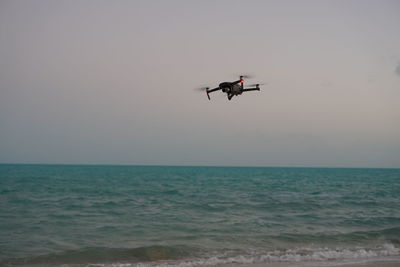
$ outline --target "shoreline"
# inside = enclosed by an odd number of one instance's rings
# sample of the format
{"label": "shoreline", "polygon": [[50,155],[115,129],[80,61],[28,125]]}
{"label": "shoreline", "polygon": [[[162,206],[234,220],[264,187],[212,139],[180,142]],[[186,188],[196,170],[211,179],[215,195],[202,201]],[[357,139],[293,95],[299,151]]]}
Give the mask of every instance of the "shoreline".
{"label": "shoreline", "polygon": [[349,263],[345,263],[341,264],[341,263],[328,262],[322,263],[310,262],[286,263],[288,262],[283,263],[281,262],[261,263],[237,264],[238,263],[231,264],[227,264],[215,265],[221,267],[334,267],[332,266],[339,267],[400,267],[400,262],[394,261],[375,261],[373,262],[369,262]]}

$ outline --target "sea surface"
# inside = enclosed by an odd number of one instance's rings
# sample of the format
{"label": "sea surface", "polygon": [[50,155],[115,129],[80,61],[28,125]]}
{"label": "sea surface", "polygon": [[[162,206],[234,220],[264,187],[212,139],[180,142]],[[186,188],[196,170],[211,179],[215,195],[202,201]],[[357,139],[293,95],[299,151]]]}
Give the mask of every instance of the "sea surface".
{"label": "sea surface", "polygon": [[285,262],[333,265],[351,262],[386,261],[400,261],[400,169],[285,168],[261,167],[188,167],[160,166],[4,165],[0,166],[0,266],[209,266],[236,263],[264,263]]}

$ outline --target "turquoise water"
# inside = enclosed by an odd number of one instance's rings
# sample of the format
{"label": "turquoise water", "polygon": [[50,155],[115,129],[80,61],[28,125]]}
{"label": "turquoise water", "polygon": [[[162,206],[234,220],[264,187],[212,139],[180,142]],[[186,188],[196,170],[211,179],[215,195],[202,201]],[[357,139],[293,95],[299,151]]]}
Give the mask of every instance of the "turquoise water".
{"label": "turquoise water", "polygon": [[399,260],[400,252],[400,169],[277,168],[124,166],[28,165],[0,165],[0,266],[123,266],[164,265],[201,266],[235,262],[239,263],[284,261],[303,262],[339,262],[351,260]]}

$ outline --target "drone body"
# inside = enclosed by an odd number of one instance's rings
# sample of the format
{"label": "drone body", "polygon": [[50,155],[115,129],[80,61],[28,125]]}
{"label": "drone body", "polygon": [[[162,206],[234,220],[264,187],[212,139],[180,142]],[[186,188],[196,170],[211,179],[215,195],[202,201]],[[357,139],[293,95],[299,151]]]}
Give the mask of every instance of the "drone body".
{"label": "drone body", "polygon": [[243,92],[254,91],[260,91],[259,84],[250,85],[253,87],[251,88],[244,88],[244,82],[243,78],[246,76],[240,76],[240,79],[236,81],[230,82],[224,82],[220,83],[218,87],[211,89],[209,87],[203,88],[206,92],[208,98],[210,101],[210,93],[220,90],[225,93],[227,94],[228,100],[231,100],[233,96],[237,96],[242,94]]}

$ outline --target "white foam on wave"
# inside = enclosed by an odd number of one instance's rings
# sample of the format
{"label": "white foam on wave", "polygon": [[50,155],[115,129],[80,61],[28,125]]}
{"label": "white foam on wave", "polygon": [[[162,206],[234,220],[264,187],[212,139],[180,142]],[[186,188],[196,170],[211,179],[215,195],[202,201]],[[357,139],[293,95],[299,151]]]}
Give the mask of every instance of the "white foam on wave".
{"label": "white foam on wave", "polygon": [[324,261],[328,266],[340,265],[351,261],[355,262],[373,260],[391,260],[400,261],[400,249],[391,244],[386,244],[379,248],[373,249],[360,248],[352,249],[313,248],[305,248],[282,250],[259,252],[252,252],[246,255],[227,256],[225,255],[217,255],[207,258],[201,258],[177,261],[164,261],[140,263],[131,263],[95,264],[88,265],[88,267],[170,267],[174,266],[181,267],[188,267],[211,266],[233,264],[245,264],[268,263],[276,262],[299,263],[305,262],[309,263],[316,262],[320,265]]}

